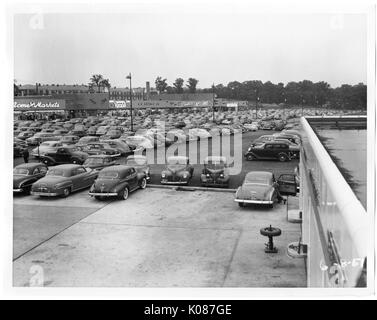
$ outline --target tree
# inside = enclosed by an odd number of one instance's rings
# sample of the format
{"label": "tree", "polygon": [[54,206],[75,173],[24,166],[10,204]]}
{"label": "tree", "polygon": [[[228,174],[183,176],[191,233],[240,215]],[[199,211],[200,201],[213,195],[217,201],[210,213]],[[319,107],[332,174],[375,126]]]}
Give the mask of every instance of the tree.
{"label": "tree", "polygon": [[109,81],[109,79],[103,79],[100,84],[100,86],[107,89],[108,91],[109,97],[109,101],[110,99],[110,91],[111,85]]}
{"label": "tree", "polygon": [[89,86],[92,87],[94,86],[97,87],[98,91],[98,94],[101,90],[101,84],[103,80],[104,80],[102,75],[98,74],[94,74],[90,79],[90,81]]}
{"label": "tree", "polygon": [[18,82],[15,80],[14,81],[14,96],[18,96],[20,92],[19,88],[16,83]]}
{"label": "tree", "polygon": [[190,93],[194,93],[196,92],[196,88],[197,84],[199,81],[197,79],[193,78],[189,78],[187,82],[188,82],[187,86],[189,90]]}
{"label": "tree", "polygon": [[173,84],[173,86],[174,86],[177,93],[183,93],[183,88],[184,80],[181,78],[177,78]]}
{"label": "tree", "polygon": [[156,78],[155,83],[156,88],[159,93],[160,94],[166,91],[166,90],[168,86],[166,77],[165,79],[161,79],[163,78],[159,76],[159,77]]}

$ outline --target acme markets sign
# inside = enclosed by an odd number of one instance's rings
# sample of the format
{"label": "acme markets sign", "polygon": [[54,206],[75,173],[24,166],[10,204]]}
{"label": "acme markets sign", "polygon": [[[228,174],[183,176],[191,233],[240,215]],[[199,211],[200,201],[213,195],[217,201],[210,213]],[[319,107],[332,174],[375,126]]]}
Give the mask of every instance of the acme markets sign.
{"label": "acme markets sign", "polygon": [[50,100],[38,100],[22,99],[18,99],[14,101],[14,109],[17,110],[35,110],[54,109],[65,109],[65,100],[60,99]]}

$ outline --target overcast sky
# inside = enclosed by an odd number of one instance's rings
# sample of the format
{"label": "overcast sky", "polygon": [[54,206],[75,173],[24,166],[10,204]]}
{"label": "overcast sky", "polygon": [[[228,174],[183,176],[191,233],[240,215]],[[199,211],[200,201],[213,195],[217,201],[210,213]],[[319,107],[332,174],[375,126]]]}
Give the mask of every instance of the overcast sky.
{"label": "overcast sky", "polygon": [[153,87],[156,76],[167,78],[170,85],[177,77],[187,78],[192,77],[199,79],[198,87],[209,87],[212,83],[225,85],[231,81],[259,80],[285,83],[299,80],[326,81],[334,87],[344,83],[355,84],[366,81],[367,74],[366,63],[366,16],[353,14],[340,16],[321,14],[224,14],[158,13],[140,14],[43,14],[43,28],[39,29],[42,24],[32,19],[30,15],[14,15],[14,77],[19,84],[34,83],[87,84],[91,74],[98,73],[109,79],[112,86],[123,87],[129,84],[124,78],[130,71],[133,76],[133,87],[145,86],[145,81],[150,81]]}

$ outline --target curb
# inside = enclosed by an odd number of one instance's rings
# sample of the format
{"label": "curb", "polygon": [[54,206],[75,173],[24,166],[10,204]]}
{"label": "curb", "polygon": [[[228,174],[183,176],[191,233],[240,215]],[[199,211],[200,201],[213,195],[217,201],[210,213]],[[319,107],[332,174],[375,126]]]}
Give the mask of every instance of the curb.
{"label": "curb", "polygon": [[147,184],[147,187],[154,188],[168,189],[172,189],[178,191],[201,191],[218,192],[235,193],[236,191],[236,189],[227,189],[215,188],[205,187],[185,186],[179,186],[167,185]]}

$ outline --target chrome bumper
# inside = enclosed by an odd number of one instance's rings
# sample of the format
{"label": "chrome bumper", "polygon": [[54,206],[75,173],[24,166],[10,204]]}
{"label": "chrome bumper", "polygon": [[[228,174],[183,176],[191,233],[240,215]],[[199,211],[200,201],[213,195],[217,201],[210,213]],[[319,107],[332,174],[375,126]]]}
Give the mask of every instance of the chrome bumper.
{"label": "chrome bumper", "polygon": [[263,200],[248,200],[240,199],[236,199],[233,201],[242,203],[259,204],[273,204],[273,201]]}
{"label": "chrome bumper", "polygon": [[13,192],[19,193],[23,192],[23,189],[13,189]]}
{"label": "chrome bumper", "polygon": [[40,192],[33,192],[32,190],[31,195],[40,196],[47,196],[49,197],[58,196],[58,193],[54,193]]}
{"label": "chrome bumper", "polygon": [[161,184],[186,184],[189,182],[187,181],[173,181],[161,180]]}
{"label": "chrome bumper", "polygon": [[89,192],[89,195],[92,196],[102,196],[106,197],[111,196],[118,196],[118,193],[103,193]]}

